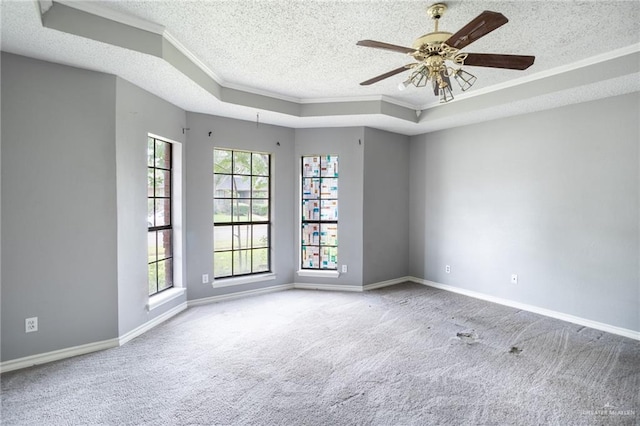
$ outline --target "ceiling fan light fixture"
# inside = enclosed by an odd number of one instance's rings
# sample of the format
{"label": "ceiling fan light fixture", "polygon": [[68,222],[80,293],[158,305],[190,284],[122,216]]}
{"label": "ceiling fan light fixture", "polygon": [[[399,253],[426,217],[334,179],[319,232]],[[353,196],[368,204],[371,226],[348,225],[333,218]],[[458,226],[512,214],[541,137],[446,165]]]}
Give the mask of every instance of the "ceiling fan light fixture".
{"label": "ceiling fan light fixture", "polygon": [[439,85],[438,96],[439,94],[440,103],[446,103],[454,99],[451,89],[450,85],[445,82],[446,81],[442,81]]}
{"label": "ceiling fan light fixture", "polygon": [[398,90],[403,91],[410,85],[412,84],[411,77],[408,78],[408,79],[398,84]]}
{"label": "ceiling fan light fixture", "polygon": [[454,71],[453,76],[459,85],[462,91],[465,91],[471,87],[476,82],[477,78],[473,75],[466,71],[461,68]]}

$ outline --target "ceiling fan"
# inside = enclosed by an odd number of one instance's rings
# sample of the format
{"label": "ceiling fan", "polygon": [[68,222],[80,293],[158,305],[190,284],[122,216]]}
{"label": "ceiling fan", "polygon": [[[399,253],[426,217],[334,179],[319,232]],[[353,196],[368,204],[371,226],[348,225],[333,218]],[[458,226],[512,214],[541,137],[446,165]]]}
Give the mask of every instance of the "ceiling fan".
{"label": "ceiling fan", "polygon": [[[434,95],[439,96],[441,103],[447,102],[453,99],[451,88],[451,78],[457,81],[463,91],[471,87],[477,78],[460,67],[465,66],[473,66],[525,70],[534,63],[535,56],[499,54],[464,53],[459,51],[494,30],[507,23],[508,19],[500,13],[489,11],[483,12],[454,34],[438,30],[439,20],[447,9],[446,5],[442,3],[431,5],[427,10],[427,14],[435,21],[435,30],[416,39],[411,47],[400,46],[372,40],[359,40],[356,45],[405,53],[413,57],[416,62],[405,65],[360,83],[360,85],[369,85],[400,73],[406,70],[411,70],[409,77],[398,86],[402,90],[412,84],[417,87],[426,86],[429,81],[433,84]],[[451,62],[457,68],[447,65],[447,61]]]}

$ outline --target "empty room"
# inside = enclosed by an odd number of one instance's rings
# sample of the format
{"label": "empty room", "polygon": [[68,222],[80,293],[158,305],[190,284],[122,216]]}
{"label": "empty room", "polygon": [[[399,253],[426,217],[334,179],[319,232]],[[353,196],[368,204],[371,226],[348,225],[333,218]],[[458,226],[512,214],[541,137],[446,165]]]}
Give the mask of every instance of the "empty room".
{"label": "empty room", "polygon": [[10,425],[634,425],[640,424],[640,1],[421,1],[183,0],[1,0],[0,5],[1,54],[0,227],[0,423]]}

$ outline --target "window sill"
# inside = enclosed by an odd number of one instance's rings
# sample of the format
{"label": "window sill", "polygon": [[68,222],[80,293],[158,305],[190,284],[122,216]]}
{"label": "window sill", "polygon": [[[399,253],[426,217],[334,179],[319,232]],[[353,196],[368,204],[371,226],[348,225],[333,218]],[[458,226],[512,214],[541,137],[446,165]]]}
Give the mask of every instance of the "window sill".
{"label": "window sill", "polygon": [[151,311],[179,297],[186,293],[186,288],[172,288],[172,289],[164,291],[156,295],[149,297],[149,301],[147,305],[147,311]]}
{"label": "window sill", "polygon": [[297,273],[298,276],[307,277],[311,277],[332,278],[338,278],[340,275],[337,270],[298,270]]}
{"label": "window sill", "polygon": [[212,287],[215,288],[233,286],[251,283],[267,281],[273,280],[277,277],[275,273],[264,273],[266,274],[253,275],[242,277],[228,278],[224,278],[212,281]]}

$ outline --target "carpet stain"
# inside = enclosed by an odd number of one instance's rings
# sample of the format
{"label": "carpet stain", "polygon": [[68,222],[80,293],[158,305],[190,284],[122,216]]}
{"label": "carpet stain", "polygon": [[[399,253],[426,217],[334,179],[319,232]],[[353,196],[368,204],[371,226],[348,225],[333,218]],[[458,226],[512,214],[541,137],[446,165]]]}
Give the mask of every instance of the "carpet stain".
{"label": "carpet stain", "polygon": [[473,331],[467,331],[463,332],[460,332],[456,333],[456,337],[460,339],[462,341],[468,344],[472,344],[477,342],[478,338],[478,334]]}
{"label": "carpet stain", "polygon": [[518,354],[522,352],[522,349],[521,349],[516,346],[512,346],[510,350],[509,349],[509,353],[516,354]]}

